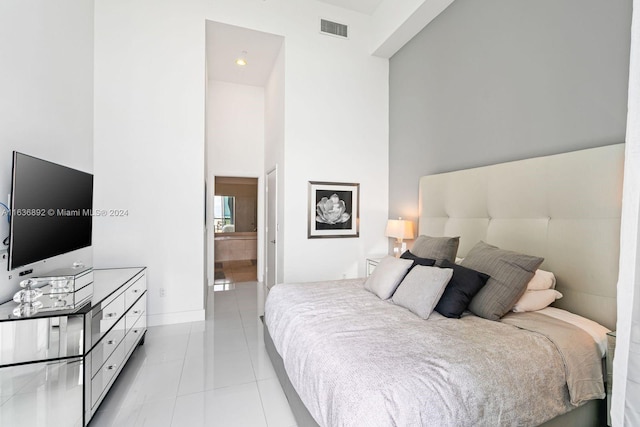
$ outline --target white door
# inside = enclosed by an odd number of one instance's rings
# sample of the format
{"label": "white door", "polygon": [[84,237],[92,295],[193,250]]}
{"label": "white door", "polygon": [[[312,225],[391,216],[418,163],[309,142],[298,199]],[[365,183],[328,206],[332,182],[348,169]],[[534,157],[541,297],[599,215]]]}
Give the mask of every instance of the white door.
{"label": "white door", "polygon": [[277,231],[277,169],[274,169],[267,174],[266,193],[266,213],[267,215],[266,224],[266,286],[269,289],[276,284],[277,254],[277,247],[276,243]]}

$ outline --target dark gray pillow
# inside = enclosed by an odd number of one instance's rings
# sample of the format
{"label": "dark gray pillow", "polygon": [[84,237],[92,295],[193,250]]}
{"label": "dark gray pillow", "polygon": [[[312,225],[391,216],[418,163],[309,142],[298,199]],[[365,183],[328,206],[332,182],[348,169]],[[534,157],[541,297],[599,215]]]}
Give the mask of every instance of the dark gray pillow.
{"label": "dark gray pillow", "polygon": [[425,266],[433,266],[436,264],[436,260],[427,258],[423,258],[419,257],[407,250],[399,257],[402,259],[406,259],[411,260],[413,261],[413,265],[411,266],[410,270],[414,268],[414,267],[418,265]]}
{"label": "dark gray pillow", "polygon": [[509,312],[526,290],[526,286],[533,276],[536,270],[545,259],[502,249],[480,241],[471,250],[459,265],[473,269],[489,275],[490,277],[487,282],[474,297],[468,307],[470,311],[479,316],[491,320],[497,320]]}
{"label": "dark gray pillow", "polygon": [[451,262],[455,262],[455,260],[459,244],[459,237],[433,237],[421,235],[416,239],[410,252],[419,257],[439,260],[443,260],[445,259]]}
{"label": "dark gray pillow", "polygon": [[439,267],[444,268],[449,268],[453,270],[453,276],[447,285],[442,296],[434,309],[446,317],[455,318],[460,318],[462,314],[467,308],[470,302],[474,297],[486,283],[489,278],[487,274],[479,272],[445,260],[440,263]]}

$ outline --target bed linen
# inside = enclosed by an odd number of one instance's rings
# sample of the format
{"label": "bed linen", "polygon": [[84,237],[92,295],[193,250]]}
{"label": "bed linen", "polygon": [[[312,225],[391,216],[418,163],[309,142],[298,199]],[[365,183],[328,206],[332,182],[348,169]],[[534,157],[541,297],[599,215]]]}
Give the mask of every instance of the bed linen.
{"label": "bed linen", "polygon": [[605,397],[605,393],[600,352],[597,344],[591,336],[574,325],[546,315],[534,312],[527,312],[523,313],[509,313],[502,318],[501,322],[523,329],[541,334],[547,338],[554,344],[563,360],[565,375],[571,403],[576,406],[593,399],[601,399]]}
{"label": "bed linen", "polygon": [[573,408],[567,384],[565,363],[555,344],[544,335],[501,322],[490,321],[471,315],[458,319],[449,319],[435,313],[426,321],[389,301],[384,301],[363,289],[364,279],[277,285],[270,291],[265,308],[265,322],[292,384],[310,413],[321,426],[529,426],[538,425]]}
{"label": "bed linen", "polygon": [[553,317],[576,326],[588,333],[598,345],[600,351],[601,357],[605,357],[607,349],[607,333],[612,331],[607,328],[594,321],[570,312],[565,310],[554,307],[547,307],[537,312],[548,316]]}

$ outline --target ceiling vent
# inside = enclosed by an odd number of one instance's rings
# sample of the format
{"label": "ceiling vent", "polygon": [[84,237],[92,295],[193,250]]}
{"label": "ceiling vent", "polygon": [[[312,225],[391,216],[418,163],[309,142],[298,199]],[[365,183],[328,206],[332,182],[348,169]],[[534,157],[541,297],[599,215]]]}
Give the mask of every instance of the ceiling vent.
{"label": "ceiling vent", "polygon": [[348,38],[348,26],[343,24],[338,23],[323,19],[320,19],[320,32],[324,34],[335,36],[343,38]]}

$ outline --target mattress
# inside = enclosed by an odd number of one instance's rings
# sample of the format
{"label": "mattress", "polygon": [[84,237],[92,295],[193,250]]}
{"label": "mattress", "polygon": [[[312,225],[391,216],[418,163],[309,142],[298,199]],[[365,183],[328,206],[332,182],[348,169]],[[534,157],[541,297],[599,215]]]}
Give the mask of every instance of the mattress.
{"label": "mattress", "polygon": [[[604,397],[599,388],[588,388],[586,395],[572,395],[567,384],[568,379],[580,384],[585,372],[571,372],[571,358],[579,357],[578,365],[589,364],[588,374],[597,377],[600,361],[597,346],[590,335],[567,323],[563,335],[571,335],[575,341],[563,349],[542,331],[527,330],[528,325],[519,325],[521,318],[510,316],[510,323],[490,321],[471,315],[451,320],[435,313],[426,321],[389,301],[383,301],[363,288],[364,279],[338,281],[298,284],[279,284],[270,291],[265,308],[265,322],[293,386],[317,423],[322,426],[432,426],[504,426],[529,426],[538,425],[570,410],[590,399]],[[578,356],[571,355],[573,347],[578,347]],[[524,323],[537,323],[529,317]]]}

